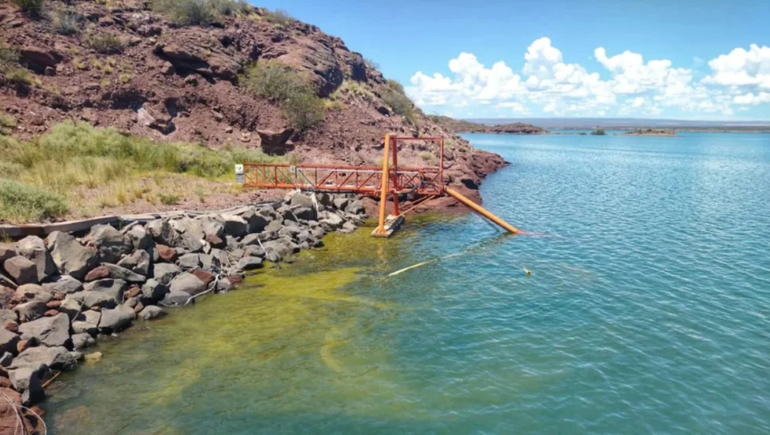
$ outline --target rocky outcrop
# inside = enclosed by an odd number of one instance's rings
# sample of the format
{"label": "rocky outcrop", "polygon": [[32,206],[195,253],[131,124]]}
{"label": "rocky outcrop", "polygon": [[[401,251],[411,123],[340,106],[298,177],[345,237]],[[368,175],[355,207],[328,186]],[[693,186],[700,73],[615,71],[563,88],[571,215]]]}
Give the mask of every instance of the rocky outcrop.
{"label": "rocky outcrop", "polygon": [[[304,193],[289,193],[283,201],[244,208],[232,213],[183,216],[131,223],[122,232],[114,227],[99,226],[80,239],[71,234],[57,232],[50,235],[41,249],[41,240],[31,239],[19,244],[36,259],[51,258],[53,269],[46,270],[42,283],[20,284],[7,300],[0,300],[0,315],[4,328],[0,328],[0,367],[7,367],[8,383],[31,404],[44,398],[40,384],[51,377],[51,370],[70,370],[82,355],[77,350],[93,345],[100,336],[119,333],[132,325],[136,319],[156,320],[168,313],[163,307],[184,307],[206,294],[232,291],[247,273],[263,268],[266,261],[278,262],[288,260],[294,253],[323,245],[320,238],[330,231],[349,232],[363,221],[364,208],[358,198],[324,196],[319,199]],[[12,273],[13,279],[38,281],[39,264],[17,254],[16,247],[7,262],[13,271],[16,261],[23,266],[16,268],[27,272]],[[221,249],[212,247],[206,240],[214,237],[226,240]],[[0,368],[0,389],[5,372]],[[100,262],[100,258],[113,260],[117,263]],[[172,250],[180,255],[160,254]]]}

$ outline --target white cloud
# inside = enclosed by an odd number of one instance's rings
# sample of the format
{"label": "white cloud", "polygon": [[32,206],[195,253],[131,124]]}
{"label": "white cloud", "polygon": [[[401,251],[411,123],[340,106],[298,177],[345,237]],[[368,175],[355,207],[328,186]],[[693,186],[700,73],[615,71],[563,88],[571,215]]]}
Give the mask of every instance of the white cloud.
{"label": "white cloud", "polygon": [[407,91],[418,105],[454,108],[491,105],[495,108],[526,115],[533,110],[556,115],[601,116],[607,112],[625,115],[659,115],[670,107],[684,112],[731,115],[735,104],[745,106],[770,103],[770,93],[740,92],[736,86],[753,86],[758,89],[770,88],[770,48],[752,45],[748,51],[740,48],[709,61],[713,73],[696,83],[691,69],[675,67],[669,59],[653,59],[645,62],[643,55],[628,50],[610,56],[604,47],[594,49],[594,59],[606,69],[604,78],[597,72],[590,72],[578,63],[566,63],[562,52],[554,46],[549,38],[543,37],[534,41],[525,51],[523,68],[519,74],[501,60],[488,67],[479,61],[474,54],[463,52],[449,62],[449,77],[437,72],[430,75],[419,71],[412,76]]}
{"label": "white cloud", "polygon": [[770,93],[766,92],[760,92],[757,94],[748,93],[741,95],[735,96],[733,99],[733,103],[741,105],[757,105],[766,103],[770,103]]}
{"label": "white cloud", "polygon": [[713,73],[702,80],[703,84],[710,84],[726,86],[755,86],[765,89],[770,89],[770,47],[751,44],[749,50],[742,48],[736,48],[728,54],[723,54],[707,62]]}

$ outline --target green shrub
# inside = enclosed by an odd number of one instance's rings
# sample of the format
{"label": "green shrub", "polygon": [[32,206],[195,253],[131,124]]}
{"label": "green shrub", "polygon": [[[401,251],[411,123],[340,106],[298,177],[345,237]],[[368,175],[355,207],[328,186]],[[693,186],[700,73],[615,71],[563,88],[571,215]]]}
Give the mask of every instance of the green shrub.
{"label": "green shrub", "polygon": [[5,70],[9,68],[18,63],[19,55],[17,51],[11,47],[1,41],[0,42],[0,72],[5,72]]}
{"label": "green shrub", "polygon": [[8,134],[10,130],[14,129],[16,126],[16,120],[13,116],[1,113],[0,114],[0,135],[4,135]]}
{"label": "green shrub", "polygon": [[289,13],[282,9],[278,9],[274,11],[268,11],[265,13],[265,17],[268,22],[275,24],[282,27],[286,27],[292,24],[295,20]]}
{"label": "green shrub", "polygon": [[51,21],[55,32],[64,35],[72,35],[80,32],[80,26],[82,18],[78,13],[72,10],[62,9],[58,9],[51,13]]}
{"label": "green shrub", "polygon": [[388,80],[388,87],[381,91],[380,96],[385,104],[391,108],[393,112],[404,117],[410,123],[415,124],[416,120],[415,106],[411,100],[407,97],[401,84],[392,80]]}
{"label": "green shrub", "polygon": [[45,0],[13,0],[16,5],[22,10],[29,15],[35,17],[42,17],[44,12],[45,6]]}
{"label": "green shrub", "polygon": [[364,58],[364,62],[367,69],[378,70],[379,70],[380,66],[378,63],[373,60],[368,58]]}
{"label": "green shrub", "polygon": [[36,187],[23,184],[17,181],[4,179],[0,181],[0,220],[15,222],[22,222],[37,221],[59,217],[67,213],[69,209],[65,197]]}
{"label": "green shrub", "polygon": [[173,205],[178,204],[180,200],[180,196],[179,195],[171,194],[165,194],[160,193],[158,196],[161,203],[165,205]]}
{"label": "green shrub", "polygon": [[171,21],[181,25],[208,25],[217,21],[218,15],[214,1],[210,0],[156,0],[153,4],[154,10],[167,16]]}
{"label": "green shrub", "polygon": [[119,37],[113,34],[104,32],[99,32],[88,35],[86,42],[92,49],[101,54],[114,54],[119,53],[123,50],[124,46],[123,42],[121,41]]}
{"label": "green shrub", "polygon": [[11,83],[21,84],[25,85],[30,86],[36,83],[31,73],[27,70],[23,68],[12,68],[5,71],[6,77]]}
{"label": "green shrub", "polygon": [[258,62],[246,72],[246,86],[251,92],[272,100],[280,105],[284,115],[292,127],[300,131],[304,131],[308,128],[324,119],[324,101],[317,96],[311,83],[298,72],[292,68],[276,62]]}
{"label": "green shrub", "polygon": [[226,16],[237,16],[242,15],[247,13],[251,10],[251,6],[245,1],[241,0],[212,0],[213,6],[217,12],[221,15]]}

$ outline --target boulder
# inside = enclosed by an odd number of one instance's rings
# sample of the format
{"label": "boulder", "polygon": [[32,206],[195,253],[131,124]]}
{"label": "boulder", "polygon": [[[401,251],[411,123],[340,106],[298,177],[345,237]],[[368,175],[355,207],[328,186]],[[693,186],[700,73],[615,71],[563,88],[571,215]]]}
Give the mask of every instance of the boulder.
{"label": "boulder", "polygon": [[79,314],[74,322],[72,322],[72,329],[75,334],[87,333],[94,336],[98,331],[98,327],[101,316],[101,312],[91,310],[87,310]]}
{"label": "boulder", "polygon": [[122,299],[122,293],[120,296],[120,300],[113,295],[105,292],[97,291],[85,291],[73,294],[67,297],[73,299],[82,304],[83,308],[90,308],[94,307],[107,308],[114,308]]}
{"label": "boulder", "polygon": [[159,282],[155,279],[149,279],[142,287],[141,289],[143,297],[149,299],[156,302],[162,300],[169,291],[168,286]]}
{"label": "boulder", "polygon": [[180,268],[173,264],[159,263],[154,265],[154,278],[157,282],[168,285],[174,278],[182,272]]}
{"label": "boulder", "polygon": [[9,321],[18,322],[18,316],[16,312],[12,310],[6,309],[0,309],[0,324],[4,325],[5,323]]}
{"label": "boulder", "polygon": [[313,220],[317,219],[317,213],[315,208],[311,207],[300,206],[292,209],[293,215],[299,219],[306,220]]}
{"label": "boulder", "polygon": [[156,319],[164,316],[168,313],[164,309],[156,306],[147,306],[142,309],[139,314],[139,318],[146,321]]}
{"label": "boulder", "polygon": [[296,251],[295,250],[293,244],[289,241],[283,238],[267,242],[264,244],[265,250],[268,254],[272,251],[276,252],[283,258],[284,258]]}
{"label": "boulder", "polygon": [[92,346],[96,343],[94,339],[89,333],[82,332],[84,333],[77,333],[72,336],[72,340],[74,350],[79,350],[87,348]]}
{"label": "boulder", "polygon": [[[28,367],[24,367],[14,370],[9,371],[9,378],[15,390],[20,391],[24,393],[20,400],[28,406],[32,404],[42,402],[45,398],[45,393],[42,387],[41,378],[46,376],[48,372],[48,368],[44,366],[42,367],[39,366],[34,368]],[[8,433],[15,433],[16,426],[14,426],[14,432],[5,432]]]}
{"label": "boulder", "polygon": [[101,318],[99,322],[99,332],[108,333],[118,332],[130,326],[136,315],[133,309],[125,305],[118,305],[115,309],[110,309],[102,310],[101,314]]}
{"label": "boulder", "polygon": [[25,284],[19,286],[16,291],[15,294],[17,298],[23,298],[27,301],[40,301],[44,303],[49,302],[52,298],[52,293],[48,290],[41,286],[37,284]]}
{"label": "boulder", "polygon": [[[271,221],[265,229],[264,232],[267,233],[276,233],[283,227],[283,223],[280,219],[276,219],[276,220]],[[266,239],[262,239],[260,240],[264,240]]]}
{"label": "boulder", "polygon": [[67,315],[71,321],[73,320],[79,315],[83,308],[82,304],[77,300],[69,297],[64,300],[58,308],[58,311],[63,313]]}
{"label": "boulder", "polygon": [[158,253],[159,258],[162,260],[170,263],[175,261],[177,257],[177,253],[175,249],[171,247],[163,245],[156,245],[156,249]]}
{"label": "boulder", "polygon": [[28,236],[18,242],[17,247],[18,254],[23,256],[33,262],[36,266],[38,282],[41,282],[50,276],[57,274],[57,269],[50,254],[46,248],[45,243],[42,239],[36,236]]}
{"label": "boulder", "polygon": [[142,283],[146,281],[146,277],[140,274],[133,272],[130,270],[114,264],[104,263],[100,266],[109,269],[110,277],[115,280],[122,280],[131,283]]}
{"label": "boulder", "polygon": [[26,303],[20,304],[15,307],[15,310],[21,322],[25,322],[33,320],[42,317],[47,308],[45,303],[38,301],[31,301]]}
{"label": "boulder", "polygon": [[131,249],[131,244],[125,240],[124,235],[118,230],[110,225],[97,225],[92,227],[89,236],[98,250],[101,262],[110,263],[115,263],[124,255],[128,254]]}
{"label": "boulder", "polygon": [[225,231],[224,224],[218,220],[214,217],[206,217],[201,219],[202,229],[204,234],[206,238],[212,237],[216,237],[222,239],[225,235]]}
{"label": "boulder", "polygon": [[34,338],[44,345],[49,346],[67,346],[70,342],[69,328],[70,324],[70,320],[67,314],[62,313],[52,317],[44,317],[30,322],[24,323],[19,326],[19,331],[23,339],[27,339]]}
{"label": "boulder", "polygon": [[55,370],[70,370],[75,367],[76,361],[65,347],[61,346],[52,347],[44,346],[38,346],[36,347],[31,347],[20,353],[12,362],[11,369],[17,369],[27,367],[33,369],[42,365]]}
{"label": "boulder", "polygon": [[19,49],[19,63],[39,74],[43,74],[47,68],[51,68],[55,69],[58,63],[64,59],[64,56],[56,50],[47,48],[40,47],[33,45],[26,45]]}
{"label": "boulder", "polygon": [[134,225],[126,234],[126,236],[133,249],[137,251],[151,251],[155,245],[152,236],[145,228],[140,225]]}
{"label": "boulder", "polygon": [[190,272],[197,277],[207,286],[215,279],[213,274],[204,270],[198,269],[194,270]]}
{"label": "boulder", "polygon": [[266,217],[262,215],[257,213],[254,209],[250,209],[240,215],[248,224],[248,233],[257,233],[263,231],[266,226],[268,225],[269,221]]}
{"label": "boulder", "polygon": [[235,215],[224,214],[220,216],[222,217],[224,228],[225,234],[229,235],[233,237],[241,237],[245,235],[248,231],[248,225],[247,221],[243,218]]}
{"label": "boulder", "polygon": [[158,304],[165,307],[181,307],[185,305],[189,299],[191,295],[186,292],[177,290],[173,290],[168,292],[164,297],[164,299]]}
{"label": "boulder", "polygon": [[217,283],[217,291],[222,292],[228,292],[234,289],[234,285],[233,284],[230,280],[229,278],[221,278]]}
{"label": "boulder", "polygon": [[208,271],[214,272],[218,272],[221,267],[221,261],[219,256],[203,254],[199,255],[200,260],[201,268]]}
{"label": "boulder", "polygon": [[272,130],[257,130],[257,134],[260,136],[262,146],[269,148],[283,147],[288,141],[294,133],[294,130],[290,128],[285,128],[283,129],[274,131]]}
{"label": "boulder", "polygon": [[75,238],[68,234],[57,231],[50,234],[46,240],[46,245],[49,250],[58,269],[63,273],[74,277],[79,280],[83,279],[88,271],[96,266],[99,261],[96,253],[81,245]]}
{"label": "boulder", "polygon": [[180,219],[176,219],[168,222],[177,234],[177,243],[173,246],[181,247],[191,252],[198,252],[203,251],[205,235],[201,221],[188,218],[184,218]]}
{"label": "boulder", "polygon": [[110,270],[101,265],[91,270],[85,275],[84,280],[86,282],[90,282],[98,280],[105,279],[110,277]]}
{"label": "boulder", "polygon": [[62,276],[58,275],[49,279],[49,282],[41,284],[43,287],[53,293],[71,294],[83,290],[83,284],[78,280],[68,275]]}
{"label": "boulder", "polygon": [[151,235],[156,243],[167,246],[174,246],[176,243],[176,234],[171,227],[168,221],[159,219],[147,223],[146,231]]}
{"label": "boulder", "polygon": [[346,208],[349,201],[349,198],[345,197],[338,197],[333,200],[334,207],[338,210],[344,210]]}
{"label": "boulder", "polygon": [[169,286],[171,292],[173,293],[182,291],[192,296],[196,295],[206,290],[205,284],[196,276],[190,273],[182,273],[172,280]]}
{"label": "boulder", "polygon": [[327,213],[327,217],[324,219],[322,219],[318,222],[323,226],[327,226],[330,230],[335,230],[343,226],[344,220],[340,216],[335,213]]}
{"label": "boulder", "polygon": [[5,329],[0,329],[0,354],[7,352],[14,354],[16,353],[17,345],[20,339],[20,336]]}
{"label": "boulder", "polygon": [[0,268],[5,261],[16,256],[17,256],[16,248],[13,244],[7,243],[0,243]]}
{"label": "boulder", "polygon": [[343,224],[341,230],[340,228],[340,232],[345,233],[347,234],[352,233],[356,230],[356,225],[351,222],[348,221]]}
{"label": "boulder", "polygon": [[3,266],[8,275],[18,284],[38,283],[38,273],[36,264],[25,257],[21,256],[16,256],[5,261]]}
{"label": "boulder", "polygon": [[178,258],[178,265],[184,270],[188,270],[200,267],[201,263],[199,254],[185,254]]}
{"label": "boulder", "polygon": [[237,270],[246,271],[262,268],[263,267],[262,258],[256,257],[245,257],[238,261],[235,267]]}
{"label": "boulder", "polygon": [[5,351],[0,358],[0,367],[9,367],[11,364],[14,357],[12,353]]}
{"label": "boulder", "polygon": [[132,254],[123,258],[117,265],[121,267],[129,270],[144,277],[149,276],[151,261],[151,256],[146,250],[137,250]]}
{"label": "boulder", "polygon": [[346,212],[358,215],[365,214],[365,209],[364,205],[362,201],[356,199],[349,202],[345,209]]}
{"label": "boulder", "polygon": [[128,284],[125,280],[108,278],[110,279],[104,279],[85,284],[85,292],[100,293],[107,295],[118,303],[122,303],[124,294],[128,288]]}
{"label": "boulder", "polygon": [[243,251],[245,252],[239,258],[247,256],[264,258],[265,256],[265,252],[263,248],[259,246],[247,246]]}

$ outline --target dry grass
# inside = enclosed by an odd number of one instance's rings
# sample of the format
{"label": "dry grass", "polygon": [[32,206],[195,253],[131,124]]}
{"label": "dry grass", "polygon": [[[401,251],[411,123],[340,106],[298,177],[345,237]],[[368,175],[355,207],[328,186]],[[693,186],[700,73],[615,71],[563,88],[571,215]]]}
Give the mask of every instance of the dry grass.
{"label": "dry grass", "polygon": [[73,216],[89,216],[103,213],[103,209],[146,202],[150,204],[169,204],[218,192],[227,193],[233,191],[234,180],[231,176],[234,164],[246,161],[280,161],[281,159],[264,155],[260,152],[237,149],[214,151],[200,145],[176,143],[156,143],[143,138],[124,136],[110,129],[98,129],[83,123],[65,122],[54,127],[50,133],[27,142],[22,142],[7,136],[0,136],[0,152],[4,157],[0,164],[0,177],[9,179],[31,192],[35,189],[64,199],[65,208],[54,207],[43,213],[38,198],[30,202],[28,209],[24,210],[23,195],[14,195],[14,213],[0,214],[0,220],[27,221],[57,217],[69,210]]}

